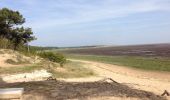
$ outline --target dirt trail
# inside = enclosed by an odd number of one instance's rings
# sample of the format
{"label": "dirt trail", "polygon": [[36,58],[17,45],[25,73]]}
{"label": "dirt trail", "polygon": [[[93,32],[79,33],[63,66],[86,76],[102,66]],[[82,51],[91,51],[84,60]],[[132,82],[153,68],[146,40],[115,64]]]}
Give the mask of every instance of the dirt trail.
{"label": "dirt trail", "polygon": [[[166,90],[170,91],[170,73],[166,72],[160,72],[148,71],[138,70],[121,66],[114,65],[101,63],[97,62],[89,61],[80,60],[76,60],[70,59],[73,61],[81,62],[84,63],[84,66],[89,68],[95,71],[98,75],[97,77],[92,77],[84,79],[85,78],[75,79],[67,79],[64,81],[74,81],[78,82],[87,81],[96,81],[102,79],[103,77],[107,77],[111,78],[120,83],[122,83],[134,88],[138,89],[152,92],[158,95],[160,95],[162,94],[164,90]],[[170,99],[169,96],[168,99]]]}

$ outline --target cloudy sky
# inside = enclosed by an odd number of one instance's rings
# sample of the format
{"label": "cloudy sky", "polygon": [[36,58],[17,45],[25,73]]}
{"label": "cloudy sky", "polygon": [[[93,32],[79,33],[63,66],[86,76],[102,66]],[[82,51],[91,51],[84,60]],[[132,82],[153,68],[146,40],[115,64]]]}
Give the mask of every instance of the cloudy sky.
{"label": "cloudy sky", "polygon": [[158,43],[170,43],[170,0],[0,0],[0,8],[6,7],[11,9],[20,11],[26,19],[26,23],[24,26],[32,28],[35,34],[38,39],[30,44],[34,45],[45,46],[71,46],[94,45],[124,45],[135,44]]}

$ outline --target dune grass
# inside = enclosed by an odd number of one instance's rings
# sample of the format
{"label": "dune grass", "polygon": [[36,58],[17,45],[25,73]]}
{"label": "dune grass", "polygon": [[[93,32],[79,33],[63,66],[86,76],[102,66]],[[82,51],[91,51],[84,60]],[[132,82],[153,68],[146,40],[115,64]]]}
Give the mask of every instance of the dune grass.
{"label": "dune grass", "polygon": [[63,69],[63,71],[59,70],[57,70],[57,67],[55,71],[55,67],[52,71],[51,69],[51,73],[53,73],[53,76],[57,78],[75,78],[86,77],[95,75],[95,73],[90,69],[84,67],[83,64],[83,63],[68,61],[70,62],[68,62],[62,67],[58,67],[59,69]]}
{"label": "dune grass", "polygon": [[43,69],[42,68],[42,66],[37,64],[33,64],[35,65],[28,65],[22,66],[8,67],[0,67],[0,74],[13,74],[18,73],[31,72],[35,70]]}
{"label": "dune grass", "polygon": [[84,60],[97,61],[99,62],[111,64],[125,66],[135,68],[147,70],[163,71],[167,71],[170,72],[170,58],[154,57],[142,57],[126,56],[104,56],[88,55],[72,55],[70,54],[66,56],[71,59],[80,59]]}
{"label": "dune grass", "polygon": [[58,66],[60,65],[56,63],[57,64],[51,63],[52,67],[50,69],[48,66],[49,64],[48,63],[44,61],[45,62],[38,64],[34,64],[25,66],[23,65],[24,66],[19,65],[21,66],[5,67],[0,67],[0,74],[11,74],[22,73],[26,73],[31,72],[35,70],[45,69],[49,72],[53,74],[54,77],[59,78],[73,78],[86,77],[95,75],[93,71],[84,67],[82,63],[77,62],[73,62],[69,61],[62,67]]}

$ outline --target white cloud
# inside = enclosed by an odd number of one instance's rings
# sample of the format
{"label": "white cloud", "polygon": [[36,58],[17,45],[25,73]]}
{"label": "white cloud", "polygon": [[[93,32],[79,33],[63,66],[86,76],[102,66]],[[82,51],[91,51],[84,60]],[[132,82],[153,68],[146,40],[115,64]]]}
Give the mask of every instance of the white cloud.
{"label": "white cloud", "polygon": [[[116,1],[117,0],[104,0],[93,2],[91,5],[91,2],[76,2],[79,0],[64,0],[60,0],[54,1],[56,0],[51,0],[51,2],[41,3],[40,6],[37,2],[32,9],[32,10],[36,9],[34,10],[38,12],[36,12],[32,11],[35,13],[41,13],[39,17],[37,19],[37,15],[33,22],[32,22],[28,24],[36,29],[41,29],[54,26],[58,26],[70,24],[83,23],[95,21],[99,21],[101,20],[113,18],[124,17],[131,15],[131,14],[148,12],[166,10],[170,10],[167,0],[137,0],[139,1],[132,0],[128,0],[132,2],[128,2],[127,1],[121,0],[122,3]],[[29,2],[27,1],[28,4],[34,4],[33,1],[33,0]],[[83,1],[87,1],[89,0],[85,0]],[[124,3],[122,2],[126,2],[128,3]],[[41,7],[44,6],[44,8]],[[37,9],[34,8],[37,7]]]}

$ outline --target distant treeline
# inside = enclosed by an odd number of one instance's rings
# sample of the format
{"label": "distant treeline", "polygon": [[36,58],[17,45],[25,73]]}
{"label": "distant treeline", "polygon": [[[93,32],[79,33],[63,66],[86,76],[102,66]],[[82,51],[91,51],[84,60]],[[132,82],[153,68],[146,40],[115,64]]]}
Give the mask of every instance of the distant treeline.
{"label": "distant treeline", "polygon": [[81,46],[69,47],[60,47],[60,49],[66,49],[69,48],[67,49],[76,48],[92,48],[104,46],[105,45],[94,45],[90,46]]}
{"label": "distant treeline", "polygon": [[38,50],[39,51],[44,50],[48,50],[59,49],[59,47],[47,47],[35,46],[30,46],[30,49]]}
{"label": "distant treeline", "polygon": [[83,46],[69,47],[50,47],[36,46],[30,46],[30,48],[38,50],[49,50],[62,49],[70,49],[74,48],[72,49],[77,48],[90,48],[101,47],[103,45],[95,45],[93,46]]}

